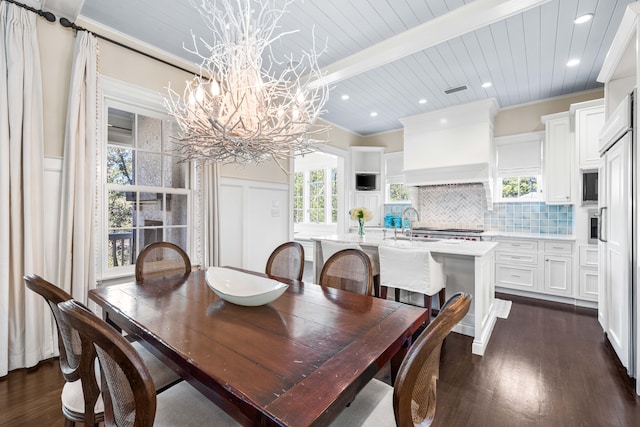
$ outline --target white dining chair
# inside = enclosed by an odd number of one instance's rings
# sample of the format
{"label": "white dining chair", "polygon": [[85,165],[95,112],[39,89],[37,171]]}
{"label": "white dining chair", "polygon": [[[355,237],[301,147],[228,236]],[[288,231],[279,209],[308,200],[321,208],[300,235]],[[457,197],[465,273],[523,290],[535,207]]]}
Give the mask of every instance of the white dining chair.
{"label": "white dining chair", "polygon": [[[346,249],[356,249],[363,250],[359,244],[354,242],[338,242],[322,240],[321,243],[323,263],[338,251]],[[377,253],[373,254],[365,252],[369,256],[371,263],[373,279],[374,283],[373,284],[374,291],[376,296],[380,296],[380,268]]]}
{"label": "white dining chair", "polygon": [[388,287],[395,288],[396,300],[399,300],[399,289],[420,293],[424,295],[424,304],[428,311],[430,322],[432,307],[432,295],[439,294],[440,307],[444,305],[445,295],[446,276],[444,272],[443,264],[436,261],[428,250],[414,248],[408,249],[403,249],[386,246],[379,246],[380,274],[380,288],[381,298],[386,299]]}

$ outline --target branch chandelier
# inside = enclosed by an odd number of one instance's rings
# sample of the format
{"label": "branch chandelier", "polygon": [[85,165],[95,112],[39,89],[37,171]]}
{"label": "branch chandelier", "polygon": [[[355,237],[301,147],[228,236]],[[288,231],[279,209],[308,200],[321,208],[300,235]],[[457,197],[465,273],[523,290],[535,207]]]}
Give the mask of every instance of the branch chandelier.
{"label": "branch chandelier", "polygon": [[231,163],[249,164],[288,158],[313,151],[313,144],[320,142],[312,138],[325,131],[325,127],[311,127],[321,113],[329,92],[326,84],[316,84],[323,77],[317,62],[318,54],[314,42],[309,51],[303,51],[299,57],[285,56],[281,62],[272,57],[271,45],[284,36],[298,31],[276,34],[278,20],[286,13],[285,8],[295,0],[199,0],[198,4],[190,0],[191,5],[197,9],[213,36],[213,44],[197,38],[192,31],[193,49],[184,48],[201,59],[200,72],[186,86],[182,96],[169,87],[165,105],[180,127],[180,133],[174,137],[186,159],[226,164]]}

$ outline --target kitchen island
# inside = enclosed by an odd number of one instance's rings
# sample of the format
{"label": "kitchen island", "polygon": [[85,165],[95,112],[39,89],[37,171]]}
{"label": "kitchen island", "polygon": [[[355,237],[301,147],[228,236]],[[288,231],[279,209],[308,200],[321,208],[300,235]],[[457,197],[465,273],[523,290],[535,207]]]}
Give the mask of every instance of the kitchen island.
{"label": "kitchen island", "polygon": [[386,238],[372,233],[360,239],[356,234],[334,235],[317,237],[313,237],[314,247],[314,282],[317,283],[324,261],[322,255],[321,242],[324,240],[348,243],[358,243],[366,253],[370,255],[373,263],[379,263],[378,247],[384,245],[409,249],[426,249],[431,251],[436,260],[443,263],[446,276],[446,290],[447,298],[457,292],[467,292],[473,296],[473,302],[467,315],[453,330],[459,333],[474,337],[472,352],[478,355],[483,355],[488,344],[496,319],[494,280],[494,249],[498,243],[492,242],[456,240],[450,239],[423,241],[412,241],[390,237]]}

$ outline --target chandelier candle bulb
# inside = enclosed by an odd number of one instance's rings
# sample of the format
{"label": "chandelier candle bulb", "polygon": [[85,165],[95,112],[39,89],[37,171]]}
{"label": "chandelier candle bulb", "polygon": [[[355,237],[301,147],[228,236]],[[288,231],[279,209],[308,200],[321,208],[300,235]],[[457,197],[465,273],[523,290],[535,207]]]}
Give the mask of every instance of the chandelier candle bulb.
{"label": "chandelier candle bulb", "polygon": [[326,132],[327,127],[314,125],[329,95],[328,85],[308,85],[324,78],[317,61],[321,53],[316,50],[315,42],[296,58],[290,54],[280,60],[263,53],[272,51],[270,46],[281,38],[298,31],[291,31],[278,34],[278,21],[286,13],[285,8],[295,0],[190,0],[190,4],[198,11],[214,37],[210,44],[192,33],[194,48],[186,50],[201,58],[200,73],[188,82],[181,96],[169,87],[165,105],[178,124],[181,131],[174,138],[186,160],[195,160],[207,163],[223,163],[255,164],[270,160],[276,161],[311,152],[319,141],[317,136]]}

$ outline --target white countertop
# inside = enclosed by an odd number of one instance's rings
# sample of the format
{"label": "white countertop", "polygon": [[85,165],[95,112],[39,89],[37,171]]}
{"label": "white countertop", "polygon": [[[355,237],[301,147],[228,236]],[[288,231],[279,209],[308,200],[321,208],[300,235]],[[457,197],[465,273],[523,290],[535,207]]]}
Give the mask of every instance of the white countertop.
{"label": "white countertop", "polygon": [[515,232],[490,231],[486,231],[481,234],[482,237],[496,237],[519,238],[527,239],[550,240],[562,240],[575,241],[577,236],[573,235],[547,234],[521,233]]}
{"label": "white countertop", "polygon": [[438,253],[481,257],[489,253],[497,246],[498,242],[456,240],[452,239],[433,240],[429,242],[422,239],[418,241],[400,240],[394,240],[392,236],[385,239],[381,235],[374,233],[368,234],[362,239],[355,233],[341,235],[332,235],[313,237],[310,239],[317,241],[327,240],[339,242],[353,243],[354,242],[362,246],[370,246],[377,247],[382,245],[403,248],[415,248],[426,249]]}

